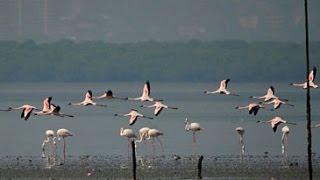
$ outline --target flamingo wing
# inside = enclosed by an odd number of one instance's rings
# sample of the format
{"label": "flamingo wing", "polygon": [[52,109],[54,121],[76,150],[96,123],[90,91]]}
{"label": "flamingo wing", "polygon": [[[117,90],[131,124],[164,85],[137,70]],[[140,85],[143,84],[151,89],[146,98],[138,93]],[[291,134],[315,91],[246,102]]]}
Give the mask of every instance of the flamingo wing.
{"label": "flamingo wing", "polygon": [[136,121],[138,116],[136,115],[131,115],[129,118],[129,125],[133,125]]}
{"label": "flamingo wing", "polygon": [[161,113],[160,112],[164,109],[162,106],[156,106],[154,111],[154,115],[157,116]]}
{"label": "flamingo wing", "polygon": [[310,81],[314,81],[316,74],[317,70],[316,67],[313,67],[313,70],[309,73],[308,80]]}
{"label": "flamingo wing", "polygon": [[106,97],[109,99],[113,98],[113,92],[110,90],[109,89],[106,93]]}
{"label": "flamingo wing", "polygon": [[30,116],[32,112],[33,108],[26,108],[23,110],[23,114],[20,115],[22,116],[23,115],[22,119],[24,116],[24,120],[28,120],[28,119]]}
{"label": "flamingo wing", "polygon": [[275,91],[275,90],[273,86],[270,86],[268,90],[267,89],[267,94],[270,95],[274,95]]}
{"label": "flamingo wing", "polygon": [[85,99],[90,99],[91,101],[92,97],[92,91],[90,90],[88,90],[85,95]]}
{"label": "flamingo wing", "polygon": [[143,88],[143,96],[147,95],[148,97],[150,94],[150,85],[149,81],[146,81],[146,82]]}
{"label": "flamingo wing", "polygon": [[50,110],[52,97],[50,97],[46,98],[43,102],[43,110],[41,111],[45,111],[43,112],[48,111]]}

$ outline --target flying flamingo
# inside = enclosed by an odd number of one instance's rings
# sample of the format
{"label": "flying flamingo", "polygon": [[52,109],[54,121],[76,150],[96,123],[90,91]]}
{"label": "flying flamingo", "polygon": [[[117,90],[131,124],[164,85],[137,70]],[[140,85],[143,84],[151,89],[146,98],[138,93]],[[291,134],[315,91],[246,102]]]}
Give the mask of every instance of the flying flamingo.
{"label": "flying flamingo", "polygon": [[60,113],[61,107],[59,106],[57,106],[53,104],[51,104],[51,110],[42,114],[47,115],[52,115],[62,117],[73,117],[75,116],[71,115]]}
{"label": "flying flamingo", "polygon": [[64,157],[63,160],[65,163],[66,155],[66,142],[65,138],[70,137],[68,136],[73,136],[73,133],[70,131],[66,129],[62,128],[63,129],[58,129],[56,135],[57,133],[58,139],[58,141],[61,141],[61,137],[63,140],[63,152],[64,156],[62,157]]}
{"label": "flying flamingo", "polygon": [[[276,98],[279,98],[273,94],[275,94],[275,90],[273,86],[270,86],[267,91],[267,93],[263,96],[251,96],[248,98],[260,99],[264,99],[264,102],[266,102]],[[288,101],[284,99],[283,99],[283,101]]]}
{"label": "flying flamingo", "polygon": [[244,128],[240,127],[238,127],[235,129],[240,136],[240,158],[242,161],[245,153],[245,147],[244,143],[243,138],[245,132]]}
{"label": "flying flamingo", "polygon": [[257,115],[259,109],[261,108],[265,108],[263,105],[255,103],[249,103],[249,105],[245,106],[238,106],[234,108],[239,109],[248,109],[249,113],[249,114],[253,114],[254,116]]}
{"label": "flying flamingo", "polygon": [[159,138],[158,137],[163,135],[164,134],[160,131],[156,129],[149,129],[147,135],[148,135],[147,140],[153,139],[152,140],[152,142],[151,140],[153,147],[153,156],[155,153],[155,148],[154,139],[158,140],[159,143],[161,147],[162,152],[164,152],[163,144]]}
{"label": "flying flamingo", "polygon": [[[318,88],[318,84],[317,86],[314,82],[316,75],[317,69],[318,68],[314,67],[313,68],[309,74],[308,77],[307,81],[309,82],[309,86],[313,88]],[[307,82],[303,82],[305,83],[290,83],[290,85],[301,87],[305,89],[307,88]]]}
{"label": "flying flamingo", "polygon": [[129,156],[130,142],[135,140],[137,137],[133,131],[132,129],[128,129],[120,128],[120,136],[126,137],[128,141],[128,158]]}
{"label": "flying flamingo", "polygon": [[265,121],[257,121],[257,123],[270,123],[272,128],[275,133],[276,131],[278,126],[282,123],[287,124],[296,125],[296,123],[291,123],[284,120],[280,117],[277,116],[273,118],[273,119]]}
{"label": "flying flamingo", "polygon": [[43,141],[42,146],[42,153],[41,157],[44,158],[46,157],[45,148],[46,144],[48,144],[49,143],[51,147],[51,156],[54,156],[55,152],[55,147],[56,143],[54,139],[55,133],[53,130],[46,130],[45,135],[46,135],[46,139]]}
{"label": "flying flamingo", "polygon": [[136,121],[138,118],[138,117],[150,119],[154,119],[152,117],[148,117],[143,115],[143,114],[138,113],[138,111],[134,109],[130,109],[132,110],[127,114],[113,114],[116,116],[120,116],[118,115],[125,116],[129,116],[129,125],[133,125]]}
{"label": "flying flamingo", "polygon": [[145,83],[143,88],[142,95],[140,97],[134,98],[127,98],[130,100],[140,100],[141,102],[148,101],[163,101],[160,99],[155,99],[151,97],[150,96],[151,91],[150,90],[150,83],[149,81],[145,81],[147,82]]}
{"label": "flying flamingo", "polygon": [[179,109],[175,107],[171,107],[162,103],[158,101],[156,101],[153,105],[147,106],[141,105],[141,107],[148,107],[152,108],[150,107],[155,107],[154,113],[155,117],[156,115],[157,117],[164,108],[169,109]]}
{"label": "flying flamingo", "polygon": [[31,114],[33,110],[39,110],[39,109],[31,105],[26,104],[26,105],[21,106],[16,108],[9,107],[8,110],[9,111],[13,110],[17,110],[22,109],[21,118],[25,120],[26,121],[27,121]]}
{"label": "flying flamingo", "polygon": [[67,105],[71,105],[84,106],[90,106],[88,105],[97,106],[105,107],[108,105],[98,104],[91,99],[93,99],[92,92],[91,90],[88,90],[85,95],[85,99],[81,102],[77,103],[71,103],[71,102]]}
{"label": "flying flamingo", "polygon": [[280,98],[275,98],[269,101],[264,103],[265,104],[272,104],[273,102],[273,108],[276,109],[280,108],[280,107],[283,103],[285,105],[292,106],[293,108],[294,105],[288,103],[279,99]]}
{"label": "flying flamingo", "polygon": [[112,91],[110,90],[106,91],[102,94],[103,95],[97,97],[93,97],[93,99],[117,99],[124,100],[128,100],[128,97],[118,97],[114,96]]}
{"label": "flying flamingo", "polygon": [[228,95],[239,96],[239,95],[232,93],[227,90],[227,86],[230,80],[231,79],[224,79],[226,80],[222,80],[220,83],[220,87],[217,90],[213,91],[204,91],[205,94],[216,94],[216,93]]}
{"label": "flying flamingo", "polygon": [[284,157],[284,162],[287,162],[288,154],[287,150],[288,146],[288,136],[290,132],[290,130],[288,126],[284,126],[282,129],[282,134],[283,132],[281,141],[282,145],[282,153]]}
{"label": "flying flamingo", "polygon": [[319,128],[320,126],[320,124],[316,124],[318,125],[313,126],[313,128]]}
{"label": "flying flamingo", "polygon": [[185,120],[185,130],[188,131],[192,131],[193,136],[192,141],[193,149],[193,153],[195,156],[196,136],[196,132],[203,130],[203,129],[200,125],[199,123],[194,123],[196,122],[190,123],[189,124],[187,117]]}

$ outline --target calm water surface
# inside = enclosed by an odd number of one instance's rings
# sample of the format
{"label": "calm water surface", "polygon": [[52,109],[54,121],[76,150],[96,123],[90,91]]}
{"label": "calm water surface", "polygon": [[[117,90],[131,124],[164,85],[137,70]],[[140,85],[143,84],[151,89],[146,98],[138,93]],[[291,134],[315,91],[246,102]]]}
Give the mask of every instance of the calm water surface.
{"label": "calm water surface", "polygon": [[[275,134],[269,124],[257,124],[256,120],[268,120],[275,116],[280,116],[284,119],[299,124],[295,126],[289,126],[291,130],[288,141],[290,155],[306,155],[305,91],[301,89],[292,87],[284,83],[273,84],[276,89],[276,95],[290,100],[296,107],[284,106],[275,111],[260,110],[257,116],[248,115],[247,111],[240,111],[233,108],[238,105],[245,105],[250,101],[248,97],[252,95],[264,95],[270,83],[249,84],[245,83],[230,83],[230,89],[242,96],[237,97],[218,95],[205,95],[202,91],[216,89],[216,84],[206,83],[167,83],[151,82],[151,96],[164,99],[166,104],[180,108],[177,110],[165,110],[153,120],[139,119],[132,128],[137,132],[139,128],[146,126],[160,129],[165,134],[161,138],[164,144],[165,152],[157,151],[158,154],[192,154],[192,134],[184,132],[184,121],[187,116],[190,121],[197,121],[206,129],[198,134],[197,150],[198,154],[220,155],[238,154],[239,146],[238,142],[239,138],[234,128],[241,126],[246,129],[245,138],[247,153],[254,155],[262,154],[266,151],[272,154],[276,155],[281,153],[281,126]],[[108,89],[113,90],[115,96],[136,97],[140,95],[143,82],[126,82],[123,83],[2,83],[0,91],[0,108],[3,109],[9,106],[15,107],[24,104],[31,104],[41,108],[43,98],[53,96],[53,103],[61,106],[64,113],[76,115],[76,118],[42,117],[31,116],[28,122],[20,119],[20,111],[6,112],[0,112],[1,125],[0,130],[0,155],[40,155],[41,147],[45,130],[50,129],[66,128],[74,132],[74,136],[67,139],[68,144],[67,150],[69,154],[76,155],[89,154],[93,155],[104,154],[114,154],[125,155],[127,151],[127,142],[125,138],[119,136],[119,127],[128,127],[128,120],[124,117],[115,117],[114,113],[128,113],[131,108],[139,109],[144,114],[152,116],[153,109],[147,108],[140,108],[141,102],[114,100],[100,100],[99,103],[108,104],[108,108],[98,107],[87,107],[67,106],[68,102],[78,102],[82,100],[84,92],[90,88],[96,96]],[[320,123],[320,89],[312,89],[312,116],[313,124]],[[320,129],[313,129],[313,151],[320,154]],[[138,153],[149,153],[146,145],[140,144]]]}

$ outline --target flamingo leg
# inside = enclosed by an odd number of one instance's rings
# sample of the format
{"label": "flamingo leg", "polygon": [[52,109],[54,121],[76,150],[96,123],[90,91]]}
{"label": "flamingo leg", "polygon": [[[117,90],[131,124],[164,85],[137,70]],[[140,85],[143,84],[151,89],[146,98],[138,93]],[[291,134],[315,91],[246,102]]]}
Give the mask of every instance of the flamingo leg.
{"label": "flamingo leg", "polygon": [[245,148],[244,144],[243,137],[244,136],[240,135],[240,156],[241,162],[244,158]]}
{"label": "flamingo leg", "polygon": [[64,154],[63,158],[64,156],[63,160],[65,163],[66,155],[66,145],[65,138],[63,138],[63,156]]}
{"label": "flamingo leg", "polygon": [[152,138],[152,146],[153,150],[152,153],[152,157],[155,158],[155,149],[156,151],[155,147],[154,138]]}
{"label": "flamingo leg", "polygon": [[127,155],[129,161],[130,159],[130,141],[128,137],[128,141],[127,146],[128,146],[127,151]]}
{"label": "flamingo leg", "polygon": [[192,153],[195,159],[196,159],[197,152],[196,154],[197,148],[196,150],[197,146],[196,148],[196,141],[197,143],[196,139],[196,135],[194,131],[193,134],[192,147]]}
{"label": "flamingo leg", "polygon": [[162,153],[164,152],[164,149],[162,141],[158,138],[156,138],[158,141],[161,147]]}

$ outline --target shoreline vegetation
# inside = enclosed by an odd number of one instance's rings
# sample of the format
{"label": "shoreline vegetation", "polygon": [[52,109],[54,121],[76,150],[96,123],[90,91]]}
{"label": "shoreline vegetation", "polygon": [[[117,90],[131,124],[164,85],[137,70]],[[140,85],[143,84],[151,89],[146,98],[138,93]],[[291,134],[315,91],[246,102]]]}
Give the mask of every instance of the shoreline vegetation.
{"label": "shoreline vegetation", "polygon": [[[286,42],[256,41],[250,42],[239,40],[209,41],[208,42],[195,40],[184,42],[159,42],[153,41],[117,44],[100,41],[90,41],[76,42],[69,40],[61,40],[56,42],[46,43],[37,43],[32,40],[22,42],[10,41],[0,41],[0,82],[92,82],[115,81],[144,81],[147,79],[153,81],[164,81],[168,82],[181,81],[215,81],[229,77],[233,78],[233,81],[270,81],[276,79],[279,81],[300,80],[305,75],[303,70],[304,64],[304,43]],[[310,43],[310,62],[311,66],[320,67],[320,41],[315,41]]]}
{"label": "shoreline vegetation", "polygon": [[[1,156],[0,171],[1,178],[13,178],[17,179],[40,178],[54,178],[85,179],[89,176],[93,178],[105,178],[120,179],[132,177],[131,160],[124,156],[98,155],[96,156],[85,155],[81,156],[69,156],[64,165],[48,166],[48,160],[33,156]],[[290,156],[288,162],[284,165],[281,154],[273,156],[266,154],[264,155],[246,155],[243,161],[241,162],[238,155],[210,156],[205,156],[203,162],[202,174],[204,178],[247,178],[251,179],[260,178],[271,179],[269,178],[282,179],[303,179],[307,177],[307,156]],[[176,155],[169,155],[167,156],[145,157],[138,157],[137,172],[138,179],[166,179],[170,178],[197,179],[197,162],[192,160],[191,156],[180,156],[181,159],[175,159]],[[320,156],[314,156],[314,177],[320,177]]]}

